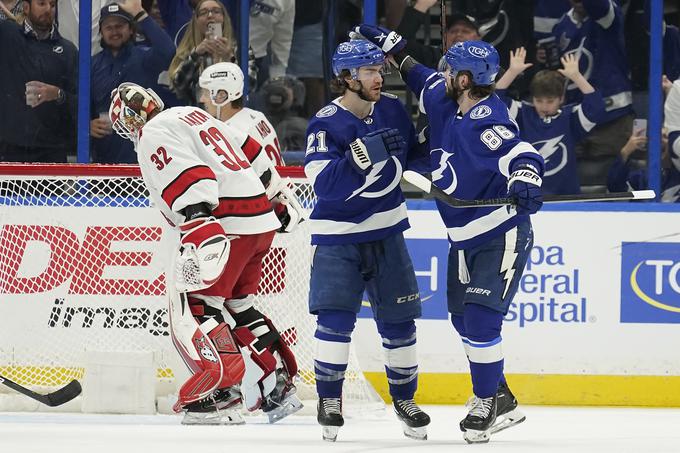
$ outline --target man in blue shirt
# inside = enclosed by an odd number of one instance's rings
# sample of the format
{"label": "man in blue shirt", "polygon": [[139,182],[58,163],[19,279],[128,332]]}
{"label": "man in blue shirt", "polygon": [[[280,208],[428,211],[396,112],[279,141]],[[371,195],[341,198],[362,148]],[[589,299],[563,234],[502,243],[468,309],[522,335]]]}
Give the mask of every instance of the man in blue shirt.
{"label": "man in blue shirt", "polygon": [[413,124],[403,105],[394,95],[382,92],[384,55],[379,48],[365,40],[354,40],[339,44],[333,57],[333,69],[336,76],[331,88],[342,95],[318,111],[308,124],[305,172],[312,184],[318,199],[309,220],[314,250],[310,287],[309,311],[317,317],[315,365],[316,384],[319,397],[317,420],[322,425],[324,440],[335,441],[339,427],[344,424],[342,413],[342,388],[348,361],[351,335],[366,290],[386,355],[385,369],[396,414],[403,423],[405,436],[425,440],[429,418],[413,401],[417,385],[416,328],[414,319],[421,315],[421,303],[414,270],[402,233],[409,227],[405,200],[399,185],[402,172],[412,151],[417,149]]}
{"label": "man in blue shirt", "polygon": [[[92,138],[92,161],[100,163],[137,163],[137,157],[131,142],[111,133],[110,125],[105,118],[100,118],[100,114],[109,111],[111,91],[124,82],[131,82],[144,86],[155,86],[160,73],[167,69],[175,53],[175,47],[170,38],[165,32],[141,7],[141,0],[122,4],[112,3],[102,8],[99,22],[103,50],[92,58],[91,87],[91,114],[90,131]],[[137,27],[143,32],[151,46],[136,46],[134,40],[135,31]]]}
{"label": "man in blue shirt", "polygon": [[433,183],[447,193],[462,199],[514,198],[516,207],[478,207],[458,209],[436,202],[447,230],[450,246],[447,274],[447,298],[453,324],[460,336],[469,361],[474,397],[468,414],[459,424],[467,443],[488,442],[492,433],[523,421],[525,417],[517,409],[517,402],[508,387],[503,373],[504,361],[501,332],[503,319],[515,294],[533,242],[533,233],[529,217],[542,207],[541,185],[544,166],[543,158],[530,144],[520,140],[518,127],[507,108],[494,92],[494,81],[499,68],[499,54],[493,46],[482,41],[457,42],[445,54],[447,69],[445,73],[439,73],[420,64],[403,51],[405,41],[396,33],[381,27],[362,25],[355,31],[380,46],[393,60],[410,89],[420,98],[420,109],[429,115]]}

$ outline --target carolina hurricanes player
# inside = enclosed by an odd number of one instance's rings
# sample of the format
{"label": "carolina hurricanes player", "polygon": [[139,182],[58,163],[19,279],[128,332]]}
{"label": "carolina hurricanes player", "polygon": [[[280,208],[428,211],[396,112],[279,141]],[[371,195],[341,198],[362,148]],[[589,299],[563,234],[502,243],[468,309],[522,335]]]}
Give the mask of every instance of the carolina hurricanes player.
{"label": "carolina hurricanes player", "polygon": [[[211,103],[220,108],[220,119],[235,128],[246,132],[261,144],[266,154],[274,164],[280,166],[285,165],[281,153],[278,138],[274,127],[262,112],[244,106],[244,74],[238,65],[230,62],[222,62],[210,66],[204,70],[199,79],[199,85],[208,91],[203,91],[204,95],[213,93],[218,96]],[[201,99],[205,106],[209,106],[205,99]],[[218,93],[223,89],[224,93]]]}
{"label": "carolina hurricanes player", "polygon": [[255,171],[264,185],[269,199],[273,201],[274,209],[283,225],[281,232],[290,232],[303,218],[303,209],[288,178],[281,178],[274,165],[283,165],[278,143],[278,139],[274,128],[261,112],[243,107],[244,76],[239,66],[233,63],[222,62],[207,67],[202,73],[199,79],[199,85],[203,89],[199,98],[205,109],[213,117],[224,122],[233,128],[247,133],[261,144],[262,148],[251,147],[244,150]]}
{"label": "carolina hurricanes player", "polygon": [[228,126],[197,107],[176,107],[163,111],[164,105],[155,92],[131,83],[123,83],[113,91],[109,113],[115,132],[134,142],[142,175],[154,203],[169,222],[179,230],[180,242],[173,272],[168,274],[168,289],[173,343],[193,374],[181,387],[175,409],[186,413],[183,423],[225,424],[244,423],[237,408],[242,400],[248,410],[264,409],[273,423],[303,406],[295,395],[293,380],[297,373],[297,365],[293,354],[269,319],[253,307],[253,296],[259,284],[263,257],[268,251],[276,230],[282,227],[260,180],[246,156],[256,158],[262,148],[253,138]]}

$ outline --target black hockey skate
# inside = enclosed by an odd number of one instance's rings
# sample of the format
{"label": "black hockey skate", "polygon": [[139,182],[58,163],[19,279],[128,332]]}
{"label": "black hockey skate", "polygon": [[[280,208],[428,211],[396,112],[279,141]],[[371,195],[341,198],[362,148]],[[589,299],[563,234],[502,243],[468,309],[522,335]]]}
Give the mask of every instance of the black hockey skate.
{"label": "black hockey skate", "polygon": [[463,432],[465,441],[470,444],[475,443],[485,443],[489,441],[490,437],[490,431],[496,419],[497,407],[497,398],[496,395],[486,398],[479,398],[475,396],[468,401],[470,408],[468,415],[460,423],[460,428]]}
{"label": "black hockey skate", "polygon": [[242,406],[241,396],[237,386],[215,390],[211,395],[203,399],[189,404],[184,407],[185,411],[185,415],[181,423],[185,425],[240,425],[246,423],[240,412]]}
{"label": "black hockey skate", "polygon": [[395,413],[402,423],[404,434],[406,437],[417,440],[427,440],[427,431],[426,427],[430,422],[430,417],[418,407],[413,399],[407,399],[405,400],[395,400],[393,403]]}
{"label": "black hockey skate", "polygon": [[277,381],[276,386],[272,392],[268,395],[261,407],[265,414],[266,412],[270,425],[302,409],[303,405],[296,394],[297,389],[290,379],[285,371],[281,370],[277,370]]}
{"label": "black hockey skate", "polygon": [[322,427],[322,439],[328,441],[335,442],[340,427],[344,425],[344,420],[342,414],[342,403],[341,398],[319,398],[318,404],[317,421]]}
{"label": "black hockey skate", "polygon": [[526,420],[526,416],[517,408],[518,402],[508,387],[507,383],[499,385],[496,396],[497,398],[497,418],[493,426],[491,427],[490,434],[494,434],[518,424]]}

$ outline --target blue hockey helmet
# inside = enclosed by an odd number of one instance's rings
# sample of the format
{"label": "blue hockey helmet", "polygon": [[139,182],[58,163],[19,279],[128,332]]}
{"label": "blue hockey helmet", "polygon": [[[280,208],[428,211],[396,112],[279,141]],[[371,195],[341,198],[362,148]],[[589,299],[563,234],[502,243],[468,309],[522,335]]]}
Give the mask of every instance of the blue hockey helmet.
{"label": "blue hockey helmet", "polygon": [[357,69],[364,66],[383,65],[385,60],[385,56],[382,50],[372,43],[366,40],[360,39],[354,39],[347,42],[343,42],[338,45],[332,59],[332,70],[337,77],[343,69],[349,70],[353,78],[357,78]]}
{"label": "blue hockey helmet", "polygon": [[460,72],[465,70],[471,72],[474,83],[478,85],[490,85],[494,83],[497,74],[499,70],[499,63],[500,59],[497,50],[490,44],[483,41],[466,41],[456,43],[449,48],[445,55],[445,59],[452,71]]}

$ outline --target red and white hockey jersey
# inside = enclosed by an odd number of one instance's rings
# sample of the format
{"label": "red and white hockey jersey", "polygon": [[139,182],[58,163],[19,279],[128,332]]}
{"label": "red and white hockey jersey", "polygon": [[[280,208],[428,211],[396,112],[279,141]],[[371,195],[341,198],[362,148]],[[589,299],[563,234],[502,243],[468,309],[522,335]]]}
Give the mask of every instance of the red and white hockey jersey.
{"label": "red and white hockey jersey", "polygon": [[273,126],[262,112],[248,108],[244,108],[238,112],[225,122],[232,127],[248,134],[261,144],[267,156],[277,166],[281,166],[285,165],[281,154],[278,138],[275,130]]}
{"label": "red and white hockey jersey", "polygon": [[199,203],[206,203],[211,207],[214,216],[219,219],[227,234],[254,234],[277,230],[281,225],[265,193],[264,186],[249,162],[263,154],[260,144],[244,132],[237,130],[214,118],[204,111],[195,107],[175,107],[162,112],[150,120],[142,129],[137,147],[138,159],[143,178],[157,207],[176,226],[185,220],[180,212],[187,206]]}

